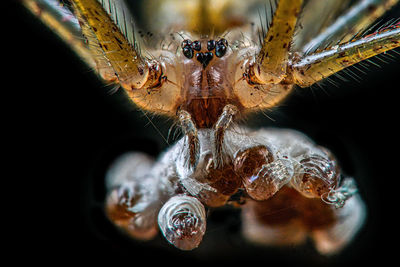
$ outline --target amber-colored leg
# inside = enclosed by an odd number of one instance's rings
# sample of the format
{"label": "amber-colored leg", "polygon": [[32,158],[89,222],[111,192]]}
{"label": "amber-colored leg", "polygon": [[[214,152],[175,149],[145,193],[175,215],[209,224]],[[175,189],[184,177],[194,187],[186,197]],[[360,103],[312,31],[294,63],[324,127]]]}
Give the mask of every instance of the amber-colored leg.
{"label": "amber-colored leg", "polygon": [[128,90],[137,89],[144,87],[152,87],[159,83],[159,78],[161,74],[160,68],[156,66],[151,67],[149,62],[142,58],[136,46],[133,34],[133,28],[132,21],[129,20],[129,15],[122,1],[116,2],[107,8],[108,2],[101,3],[95,0],[73,0],[72,2],[77,17],[80,19],[80,23],[86,31],[90,31],[92,34],[87,34],[87,38],[93,38],[92,44],[96,44],[94,53],[98,55],[100,48],[104,56],[116,74],[122,87]]}
{"label": "amber-colored leg", "polygon": [[249,75],[250,83],[257,84],[277,84],[285,77],[286,71],[286,67],[288,59],[290,46],[292,41],[295,28],[299,15],[303,1],[301,0],[280,0],[279,2],[269,29],[263,41],[263,44],[254,64],[249,67]]}

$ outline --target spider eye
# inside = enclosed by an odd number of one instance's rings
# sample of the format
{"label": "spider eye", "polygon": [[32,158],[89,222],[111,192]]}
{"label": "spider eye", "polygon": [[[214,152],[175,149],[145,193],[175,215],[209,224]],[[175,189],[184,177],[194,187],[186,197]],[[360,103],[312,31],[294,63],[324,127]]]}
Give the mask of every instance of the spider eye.
{"label": "spider eye", "polygon": [[183,53],[185,56],[186,57],[190,59],[193,58],[194,53],[192,48],[190,46],[187,46],[183,47]]}
{"label": "spider eye", "polygon": [[191,47],[193,50],[200,51],[201,49],[201,45],[200,41],[194,41],[191,45]]}
{"label": "spider eye", "polygon": [[221,57],[225,55],[226,53],[228,43],[226,39],[221,39],[216,43],[215,52],[215,53],[217,57]]}
{"label": "spider eye", "polygon": [[193,42],[188,39],[184,39],[186,40],[182,41],[181,45],[183,52],[184,56],[190,59],[193,58],[194,53],[192,47]]}
{"label": "spider eye", "polygon": [[211,52],[207,52],[205,53],[204,54],[204,55],[207,61],[207,65],[208,64],[209,60],[210,62],[213,57],[213,53]]}
{"label": "spider eye", "polygon": [[212,59],[213,57],[213,53],[211,52],[207,52],[203,53],[198,53],[196,54],[196,58],[203,66],[203,68],[206,68],[209,63]]}
{"label": "spider eye", "polygon": [[183,42],[182,40],[181,47],[182,49],[187,46],[190,46],[192,44],[191,40],[187,39],[186,38]]}
{"label": "spider eye", "polygon": [[208,51],[211,51],[215,48],[216,44],[215,40],[209,40],[207,43],[207,47]]}
{"label": "spider eye", "polygon": [[225,45],[227,47],[228,46],[228,42],[225,38],[221,38],[218,42]]}

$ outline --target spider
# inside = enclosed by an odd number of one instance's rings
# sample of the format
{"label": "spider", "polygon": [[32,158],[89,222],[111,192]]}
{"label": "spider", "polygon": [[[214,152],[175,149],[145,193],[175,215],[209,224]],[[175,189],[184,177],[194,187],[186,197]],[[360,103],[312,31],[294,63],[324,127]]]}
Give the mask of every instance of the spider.
{"label": "spider", "polygon": [[[199,246],[205,233],[207,209],[230,205],[242,209],[243,235],[253,242],[275,246],[301,244],[308,238],[313,239],[316,249],[323,254],[334,254],[349,243],[362,225],[365,218],[365,207],[353,178],[344,176],[333,154],[297,131],[286,129],[267,129],[251,130],[239,124],[249,115],[276,107],[294,90],[294,86],[307,87],[325,79],[348,67],[400,46],[400,24],[394,21],[373,31],[362,31],[398,1],[357,1],[339,16],[348,1],[324,1],[324,8],[317,8],[321,1],[279,0],[260,4],[259,1],[222,1],[218,2],[198,1],[179,6],[175,1],[153,1],[151,9],[165,26],[160,32],[169,32],[158,42],[145,41],[154,34],[136,31],[128,9],[122,1],[75,0],[68,6],[59,5],[58,1],[34,1],[24,0],[24,4],[69,43],[76,52],[106,82],[119,84],[136,105],[145,112],[171,117],[185,135],[156,160],[142,153],[134,152],[124,155],[111,166],[106,178],[108,193],[105,209],[110,220],[134,238],[147,240],[153,238],[159,230],[170,243],[181,250],[190,250]],[[273,211],[288,206],[293,207],[275,216]],[[166,15],[169,5],[174,5],[174,11]],[[329,9],[333,15],[326,14]]]}

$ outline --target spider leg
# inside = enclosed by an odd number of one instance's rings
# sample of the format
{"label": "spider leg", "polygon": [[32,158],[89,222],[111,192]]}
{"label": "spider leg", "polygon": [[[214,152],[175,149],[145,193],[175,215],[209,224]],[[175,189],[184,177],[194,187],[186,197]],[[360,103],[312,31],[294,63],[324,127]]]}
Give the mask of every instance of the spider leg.
{"label": "spider leg", "polygon": [[332,23],[332,21],[338,17],[338,14],[342,13],[348,4],[350,0],[310,0],[306,2],[301,14],[295,33],[293,40],[292,51],[299,51],[313,38],[319,34],[328,26]]}
{"label": "spider leg", "polygon": [[283,80],[286,74],[286,68],[288,60],[290,46],[292,41],[295,28],[303,2],[302,0],[280,0],[277,7],[269,29],[265,37],[260,51],[256,58],[256,62],[252,63],[248,68],[248,75],[249,83],[256,84],[276,84]]}
{"label": "spider leg", "polygon": [[141,53],[135,34],[133,20],[124,2],[116,0],[103,1],[91,0],[71,0],[71,7],[67,8],[57,0],[22,0],[23,4],[35,15],[58,34],[89,66],[94,69],[101,78],[106,82],[118,83],[125,91],[133,102],[141,109],[155,113],[171,116],[176,116],[177,102],[181,89],[177,83],[176,66],[176,54],[164,50],[157,55],[159,59],[147,53],[145,58]]}
{"label": "spider leg", "polygon": [[[103,4],[95,0],[74,0],[72,3],[76,14],[80,20],[80,24],[84,25],[85,31],[91,31],[92,34],[87,36],[95,39],[92,43],[97,43],[105,57],[113,69],[118,78],[120,84],[126,89],[138,89],[144,87],[152,87],[156,86],[161,75],[161,71],[158,63],[152,62],[147,62],[140,54],[137,48],[133,34],[133,21],[129,19],[129,13],[127,13],[123,1],[105,1]],[[96,47],[95,54],[98,52]]]}
{"label": "spider leg", "polygon": [[332,24],[319,35],[314,38],[304,45],[303,52],[309,51],[313,51],[328,44],[330,42],[336,42],[339,38],[342,42],[346,42],[353,38],[354,35],[361,31],[366,29],[370,25],[386,11],[396,4],[399,0],[360,0],[349,9],[346,13],[341,16]]}
{"label": "spider leg", "polygon": [[236,82],[233,88],[233,92],[247,112],[267,109],[276,106],[291,93],[294,85],[290,82],[286,82],[285,78],[287,75],[289,58],[291,54],[290,49],[303,0],[281,0],[278,3],[267,33],[261,39],[262,46],[259,51],[258,46],[251,46],[243,50],[246,52],[238,57],[238,62],[236,74]]}
{"label": "spider leg", "polygon": [[57,0],[23,0],[22,4],[36,16],[70,46],[77,55],[91,68],[96,68],[96,63],[89,49],[82,38],[78,37],[82,34],[78,21],[71,12],[70,10],[63,5]]}
{"label": "spider leg", "polygon": [[353,41],[331,47],[319,52],[314,53],[295,60],[288,65],[292,73],[288,80],[292,79],[294,83],[302,87],[307,87],[331,75],[336,73],[345,68],[372,57],[400,46],[400,23],[391,26],[378,32]]}

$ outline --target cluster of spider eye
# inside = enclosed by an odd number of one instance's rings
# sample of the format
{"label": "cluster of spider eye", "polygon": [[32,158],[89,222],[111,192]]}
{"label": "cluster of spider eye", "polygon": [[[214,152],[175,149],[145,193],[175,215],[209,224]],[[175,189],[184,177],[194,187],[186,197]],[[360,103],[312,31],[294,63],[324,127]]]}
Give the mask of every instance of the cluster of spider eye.
{"label": "cluster of spider eye", "polygon": [[184,56],[188,58],[188,59],[192,59],[194,55],[194,51],[198,51],[195,56],[198,61],[202,64],[204,68],[207,66],[212,59],[214,55],[213,51],[215,52],[215,56],[220,58],[225,55],[227,50],[228,44],[227,39],[222,38],[217,41],[213,40],[209,40],[207,43],[207,48],[208,52],[201,52],[201,42],[197,40],[193,41],[186,39],[182,41],[181,45]]}

